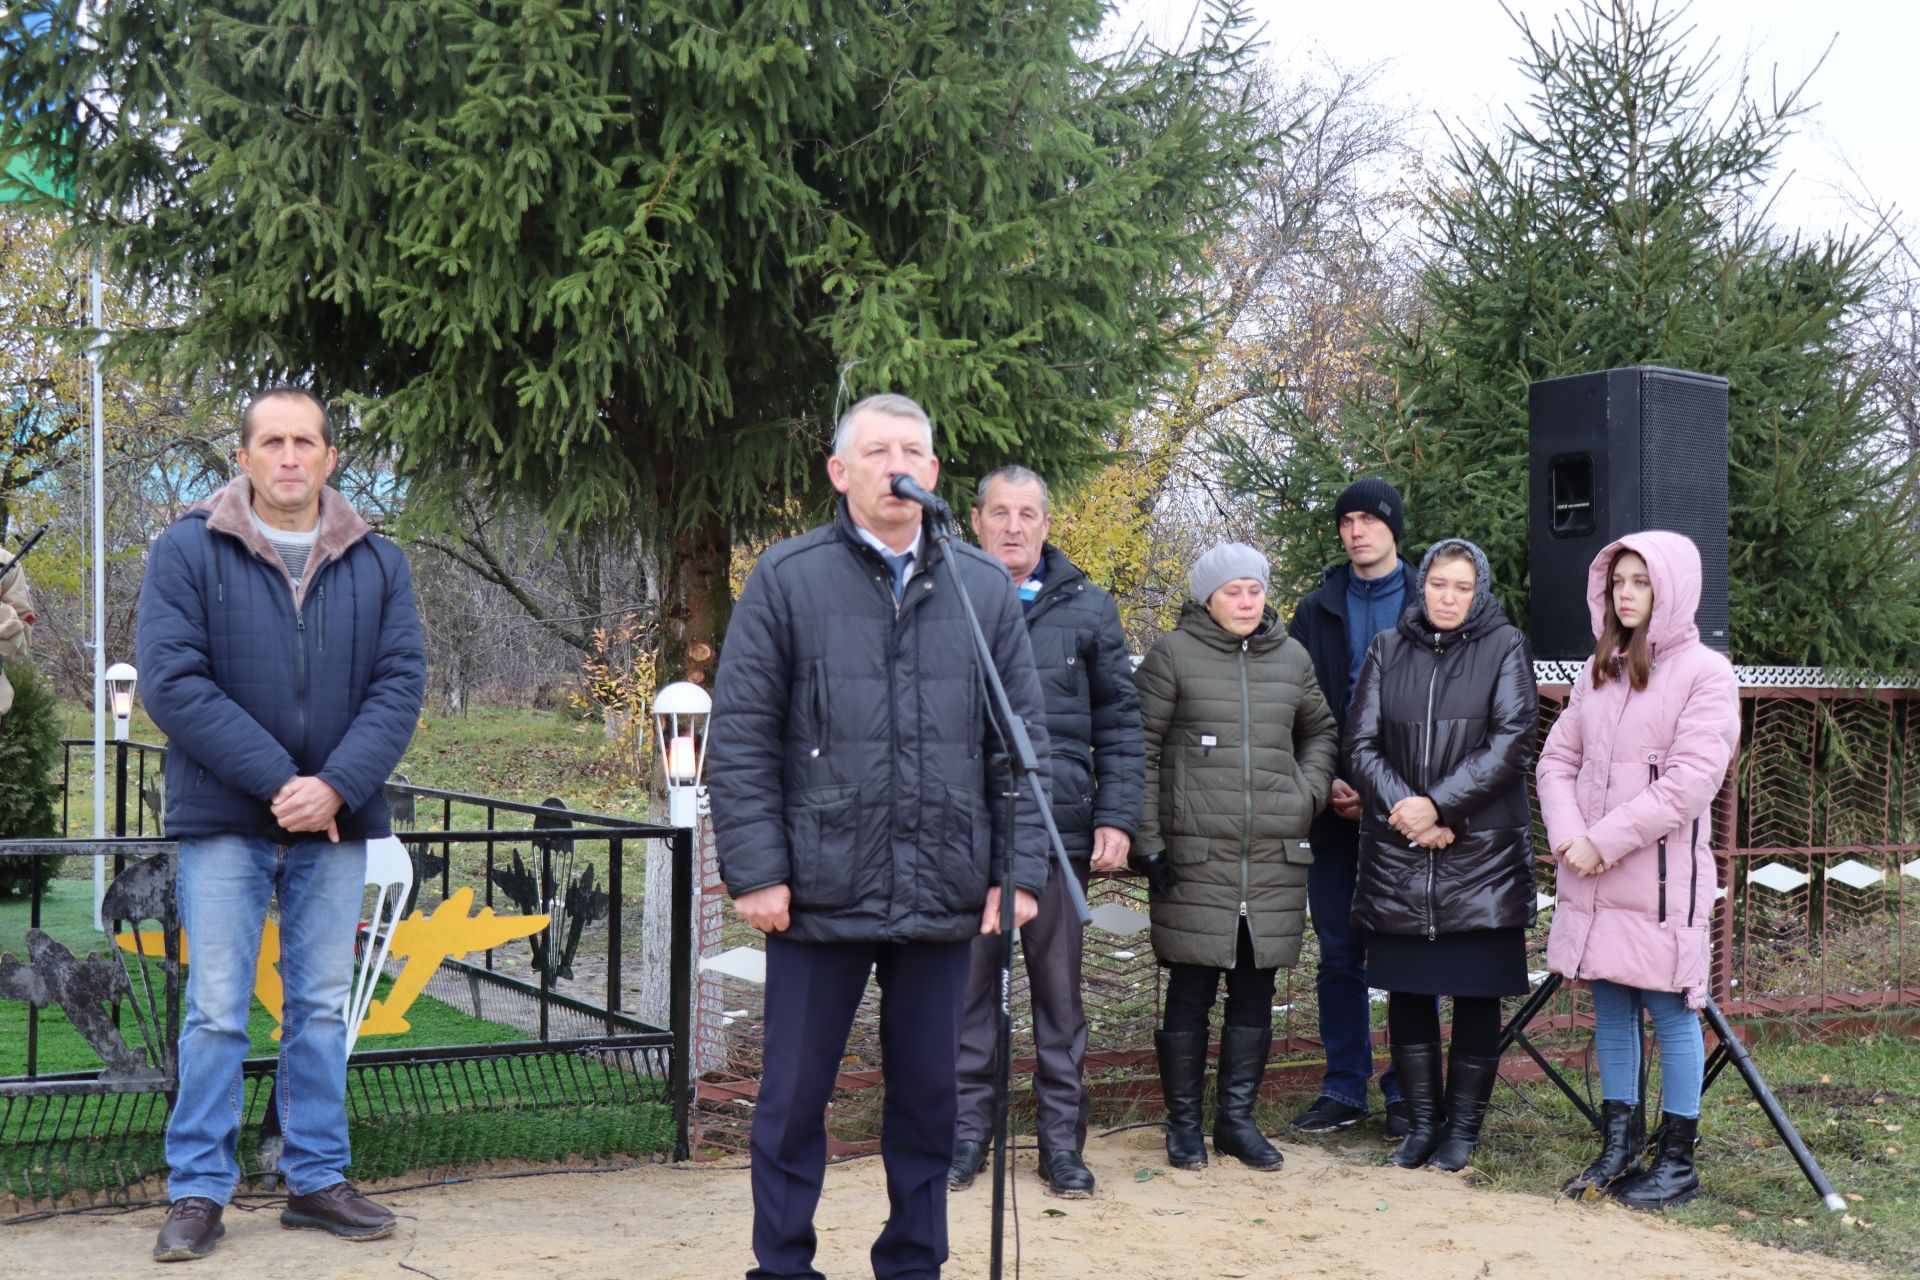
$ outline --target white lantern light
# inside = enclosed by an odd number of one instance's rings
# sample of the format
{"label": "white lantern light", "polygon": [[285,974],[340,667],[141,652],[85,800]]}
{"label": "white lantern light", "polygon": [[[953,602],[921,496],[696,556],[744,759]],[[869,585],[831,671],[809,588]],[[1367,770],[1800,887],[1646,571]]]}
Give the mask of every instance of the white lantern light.
{"label": "white lantern light", "polygon": [[107,668],[104,675],[114,726],[115,741],[126,741],[129,737],[138,673],[133,666],[124,662],[116,662]]}
{"label": "white lantern light", "polygon": [[671,826],[695,827],[700,783],[705,764],[707,733],[712,709],[712,697],[702,686],[679,680],[660,688],[654,700],[655,728],[668,785]]}

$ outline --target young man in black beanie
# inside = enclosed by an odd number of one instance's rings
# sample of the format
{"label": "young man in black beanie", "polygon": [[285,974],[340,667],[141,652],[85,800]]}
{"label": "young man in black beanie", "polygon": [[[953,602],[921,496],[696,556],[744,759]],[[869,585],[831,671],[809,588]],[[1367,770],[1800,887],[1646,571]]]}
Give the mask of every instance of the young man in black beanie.
{"label": "young man in black beanie", "polygon": [[[1334,779],[1329,806],[1317,816],[1309,835],[1315,858],[1309,874],[1309,911],[1320,946],[1316,985],[1326,1066],[1320,1097],[1292,1123],[1300,1132],[1326,1132],[1352,1126],[1368,1117],[1367,1091],[1373,1064],[1364,944],[1350,917],[1357,869],[1359,798],[1343,779]],[[1413,587],[1414,569],[1398,555],[1405,524],[1402,496],[1384,479],[1365,478],[1348,485],[1335,503],[1335,515],[1346,559],[1326,569],[1321,585],[1302,599],[1291,620],[1290,634],[1309,650],[1320,686],[1342,731],[1353,687],[1372,637],[1393,627]],[[1404,1135],[1407,1122],[1391,1068],[1381,1077],[1389,1139]]]}

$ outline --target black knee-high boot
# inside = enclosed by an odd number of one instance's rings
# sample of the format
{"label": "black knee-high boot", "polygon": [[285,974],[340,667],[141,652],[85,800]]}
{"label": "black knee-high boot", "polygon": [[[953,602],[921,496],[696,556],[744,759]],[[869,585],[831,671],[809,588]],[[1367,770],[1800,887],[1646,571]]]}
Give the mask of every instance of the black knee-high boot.
{"label": "black knee-high boot", "polygon": [[1390,1052],[1408,1115],[1409,1131],[1385,1162],[1403,1168],[1417,1168],[1425,1165],[1442,1138],[1442,1048],[1438,1043],[1405,1045],[1393,1043]]}
{"label": "black knee-high boot", "polygon": [[1467,1166],[1477,1145],[1498,1073],[1499,1059],[1470,1057],[1455,1053],[1450,1058],[1445,1097],[1446,1123],[1442,1140],[1428,1159],[1430,1167],[1450,1172],[1459,1171]]}
{"label": "black knee-high boot", "polygon": [[1157,1031],[1154,1036],[1167,1119],[1165,1135],[1168,1163],[1176,1169],[1200,1169],[1206,1166],[1207,1158],[1202,1129],[1202,1112],[1207,1056],[1207,1035],[1204,1030],[1197,1032]]}
{"label": "black knee-high boot", "polygon": [[1247,1027],[1227,1024],[1222,1029],[1212,1144],[1219,1154],[1235,1157],[1256,1170],[1278,1170],[1283,1162],[1282,1154],[1269,1143],[1252,1116],[1273,1042],[1271,1026]]}

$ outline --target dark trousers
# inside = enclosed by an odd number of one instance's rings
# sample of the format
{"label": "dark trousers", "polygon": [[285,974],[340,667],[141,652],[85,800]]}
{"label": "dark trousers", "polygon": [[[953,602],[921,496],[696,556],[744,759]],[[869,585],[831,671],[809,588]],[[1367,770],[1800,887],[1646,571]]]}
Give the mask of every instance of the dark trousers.
{"label": "dark trousers", "polygon": [[[1038,915],[1020,930],[1020,947],[1029,981],[1036,1053],[1034,1083],[1038,1144],[1046,1149],[1081,1151],[1084,1145],[1089,1104],[1082,1078],[1088,1031],[1082,1000],[1082,930],[1063,882],[1055,874],[1040,897]],[[956,1140],[985,1142],[991,1138],[1001,937],[984,935],[974,939],[958,1063],[959,1104]],[[1072,863],[1083,892],[1089,880],[1089,863],[1073,858]]]}
{"label": "dark trousers", "polygon": [[1163,1031],[1207,1033],[1210,1013],[1224,973],[1226,988],[1224,1023],[1229,1026],[1270,1028],[1277,969],[1256,967],[1250,930],[1244,919],[1240,920],[1235,967],[1224,971],[1212,966],[1178,963],[1170,964],[1163,1002]]}
{"label": "dark trousers", "polygon": [[[1309,914],[1320,945],[1316,982],[1319,1027],[1327,1063],[1320,1093],[1351,1106],[1365,1108],[1373,1058],[1364,933],[1350,919],[1357,875],[1357,828],[1353,839],[1314,839],[1314,859],[1308,873]],[[1387,1101],[1399,1101],[1398,1080],[1389,1066],[1381,1079],[1381,1090]]]}
{"label": "dark trousers", "polygon": [[881,1144],[890,1207],[885,1225],[870,1254],[877,1280],[934,1280],[947,1256],[946,1178],[954,1132],[960,1012],[968,970],[970,942],[820,944],[794,942],[772,933],[767,937],[763,1069],[750,1139],[754,1253],[758,1262],[747,1280],[820,1279],[813,1262],[817,1241],[813,1220],[825,1175],[826,1110],[869,972],[875,972],[881,993],[880,1026],[885,1083]]}

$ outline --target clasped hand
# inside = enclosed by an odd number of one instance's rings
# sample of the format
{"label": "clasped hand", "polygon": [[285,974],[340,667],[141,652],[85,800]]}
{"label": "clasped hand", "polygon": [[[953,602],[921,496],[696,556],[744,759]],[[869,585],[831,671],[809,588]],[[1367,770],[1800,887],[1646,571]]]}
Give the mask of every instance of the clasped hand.
{"label": "clasped hand", "polygon": [[1436,806],[1425,796],[1407,796],[1394,805],[1388,816],[1388,825],[1410,839],[1416,839],[1440,824]]}
{"label": "clasped hand", "polygon": [[330,842],[339,843],[339,836],[336,816],[343,803],[342,799],[330,785],[315,776],[296,776],[284,784],[275,794],[271,802],[273,816],[282,828],[290,832],[325,831]]}
{"label": "clasped hand", "polygon": [[1607,869],[1605,862],[1589,838],[1582,836],[1559,845],[1555,850],[1579,876],[1586,877],[1596,875]]}

